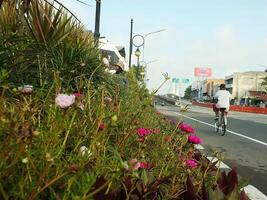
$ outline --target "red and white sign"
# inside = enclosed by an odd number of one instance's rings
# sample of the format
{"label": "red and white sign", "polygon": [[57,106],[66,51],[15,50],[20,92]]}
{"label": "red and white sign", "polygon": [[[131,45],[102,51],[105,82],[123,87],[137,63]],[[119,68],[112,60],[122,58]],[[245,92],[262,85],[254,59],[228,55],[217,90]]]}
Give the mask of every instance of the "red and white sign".
{"label": "red and white sign", "polygon": [[212,69],[210,68],[204,68],[196,67],[195,70],[194,75],[197,77],[210,77],[212,74]]}

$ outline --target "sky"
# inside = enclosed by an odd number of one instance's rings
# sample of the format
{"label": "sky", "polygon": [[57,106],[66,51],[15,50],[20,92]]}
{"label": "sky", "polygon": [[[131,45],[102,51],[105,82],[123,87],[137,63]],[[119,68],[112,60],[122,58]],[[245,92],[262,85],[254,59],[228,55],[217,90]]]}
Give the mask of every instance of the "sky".
{"label": "sky", "polygon": [[[145,53],[144,55],[146,63],[155,60],[157,61],[147,65],[147,85],[149,89],[154,89],[158,87],[163,80],[162,73],[167,72],[171,78],[189,78],[191,83],[195,80],[194,73],[194,67],[212,67],[212,78],[223,78],[235,72],[250,71],[264,71],[267,67],[267,0],[153,0],[102,0],[101,10],[100,33],[113,43],[127,47],[126,48],[128,60],[130,33],[130,21],[132,17],[134,21],[134,35],[139,34],[144,35],[148,33],[162,29],[166,29],[165,31],[155,34],[149,35],[145,40]],[[95,0],[81,0],[92,6],[86,6],[75,0],[61,0],[62,3],[74,13],[89,30],[94,30],[95,10]],[[170,92],[171,88],[171,82],[169,82],[158,92],[162,94]],[[131,62],[136,63],[136,58],[133,54]],[[189,85],[182,85],[185,88]]]}

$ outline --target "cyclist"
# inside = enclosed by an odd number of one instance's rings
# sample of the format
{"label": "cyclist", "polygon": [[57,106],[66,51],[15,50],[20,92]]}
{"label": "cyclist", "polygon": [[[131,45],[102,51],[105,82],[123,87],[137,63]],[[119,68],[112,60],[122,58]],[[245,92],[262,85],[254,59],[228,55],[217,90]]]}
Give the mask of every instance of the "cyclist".
{"label": "cyclist", "polygon": [[229,112],[231,96],[230,92],[226,90],[226,88],[225,84],[222,84],[219,86],[220,90],[216,92],[215,96],[214,94],[214,99],[218,100],[217,101],[217,103],[214,103],[213,106],[213,111],[214,111],[216,116],[215,119],[216,120],[218,120],[220,108],[225,108],[225,113],[227,114],[228,110]]}

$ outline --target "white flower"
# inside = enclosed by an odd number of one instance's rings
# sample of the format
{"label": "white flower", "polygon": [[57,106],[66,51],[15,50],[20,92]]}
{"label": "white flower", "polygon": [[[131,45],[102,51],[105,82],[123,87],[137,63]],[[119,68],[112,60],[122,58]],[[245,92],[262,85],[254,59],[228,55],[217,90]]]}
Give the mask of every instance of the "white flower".
{"label": "white flower", "polygon": [[92,154],[91,152],[87,147],[83,146],[81,148],[80,146],[80,151],[83,157],[84,156],[86,155],[84,154],[87,154],[89,158]]}
{"label": "white flower", "polygon": [[58,94],[55,100],[55,104],[60,107],[62,108],[66,108],[72,105],[75,101],[75,97],[74,95]]}
{"label": "white flower", "polygon": [[19,87],[18,86],[18,90],[23,93],[25,94],[28,93],[26,94],[32,93],[33,89],[33,86],[31,85],[24,85]]}
{"label": "white flower", "polygon": [[22,161],[22,163],[27,164],[28,162],[28,158],[23,158]]}

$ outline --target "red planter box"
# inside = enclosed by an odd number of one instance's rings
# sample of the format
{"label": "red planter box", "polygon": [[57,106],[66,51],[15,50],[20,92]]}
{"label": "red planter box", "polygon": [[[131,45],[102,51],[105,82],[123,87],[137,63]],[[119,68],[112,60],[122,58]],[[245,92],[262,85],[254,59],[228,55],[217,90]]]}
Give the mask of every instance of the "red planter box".
{"label": "red planter box", "polygon": [[[267,114],[267,108],[254,107],[250,107],[242,106],[231,105],[230,108],[231,111],[245,112],[254,113]],[[205,107],[212,108],[213,103],[204,103],[196,102],[192,102],[193,106],[194,105]]]}

